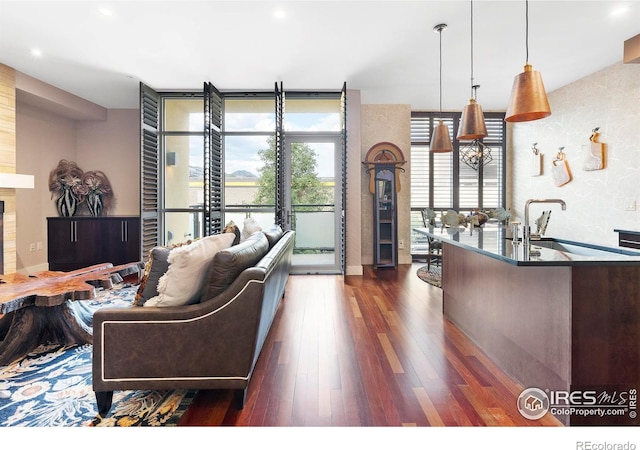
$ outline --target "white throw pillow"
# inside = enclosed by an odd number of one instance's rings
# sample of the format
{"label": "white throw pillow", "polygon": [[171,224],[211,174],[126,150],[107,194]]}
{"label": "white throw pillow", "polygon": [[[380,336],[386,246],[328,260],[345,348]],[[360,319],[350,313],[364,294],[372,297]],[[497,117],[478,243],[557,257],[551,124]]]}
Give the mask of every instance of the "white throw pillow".
{"label": "white throw pillow", "polygon": [[143,306],[179,306],[194,303],[198,301],[208,268],[216,253],[231,246],[235,236],[230,233],[224,233],[200,239],[188,245],[172,249],[168,258],[169,267],[166,273],[158,280],[158,295],[146,301]]}
{"label": "white throw pillow", "polygon": [[246,240],[252,234],[257,231],[261,231],[262,229],[256,220],[252,217],[248,217],[244,220],[241,241]]}

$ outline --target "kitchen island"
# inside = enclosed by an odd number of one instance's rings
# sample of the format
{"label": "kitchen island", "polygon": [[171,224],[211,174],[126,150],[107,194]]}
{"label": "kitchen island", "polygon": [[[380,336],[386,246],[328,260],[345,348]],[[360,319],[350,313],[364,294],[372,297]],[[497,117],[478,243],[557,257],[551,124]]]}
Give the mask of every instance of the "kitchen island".
{"label": "kitchen island", "polygon": [[[620,394],[640,387],[640,253],[627,250],[553,239],[532,241],[531,251],[511,239],[509,230],[499,225],[488,224],[481,228],[419,228],[415,231],[442,241],[442,265],[443,313],[503,369],[527,388],[537,388],[548,393],[593,391]],[[637,419],[629,417],[631,404],[624,415],[602,417],[555,414],[566,424],[638,424]]]}

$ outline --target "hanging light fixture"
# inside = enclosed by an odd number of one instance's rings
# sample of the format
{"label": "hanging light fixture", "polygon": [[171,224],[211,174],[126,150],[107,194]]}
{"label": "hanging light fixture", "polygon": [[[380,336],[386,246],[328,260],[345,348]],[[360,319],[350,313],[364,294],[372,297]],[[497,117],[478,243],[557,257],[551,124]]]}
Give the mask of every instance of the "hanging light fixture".
{"label": "hanging light fixture", "polygon": [[[439,153],[450,152],[453,150],[448,126],[444,124],[443,120],[439,119],[438,125],[434,129],[432,137],[431,135],[430,147],[430,151]],[[439,33],[440,37],[440,84],[439,88],[440,100],[440,116],[442,116],[442,31],[446,29],[448,25],[444,24],[439,24],[434,27],[434,31]]]}
{"label": "hanging light fixture", "polygon": [[[482,142],[482,138],[487,136],[486,126],[484,121],[484,117],[480,109],[480,116],[482,119],[482,126],[484,129],[484,133],[481,138],[465,137],[465,139],[474,139],[469,143],[459,148],[460,159],[470,167],[476,171],[493,160],[491,153],[492,149]],[[473,89],[475,95],[475,92],[479,86],[474,84]]]}
{"label": "hanging light fixture", "polygon": [[476,91],[479,86],[474,84],[473,57],[473,1],[471,1],[471,88],[471,96],[469,105],[464,107],[460,124],[457,136],[457,140],[473,140],[482,138],[487,136],[487,131],[483,113],[481,106],[476,101]]}
{"label": "hanging light fixture", "polygon": [[551,112],[541,75],[538,71],[534,71],[529,63],[529,52],[528,37],[529,19],[528,0],[526,0],[526,62],[524,67],[524,71],[515,77],[512,89],[511,96],[505,116],[505,121],[510,122],[520,122],[537,120],[549,116]]}
{"label": "hanging light fixture", "polygon": [[476,171],[494,160],[491,153],[492,149],[477,138],[470,143],[460,148],[460,158],[463,162]]}

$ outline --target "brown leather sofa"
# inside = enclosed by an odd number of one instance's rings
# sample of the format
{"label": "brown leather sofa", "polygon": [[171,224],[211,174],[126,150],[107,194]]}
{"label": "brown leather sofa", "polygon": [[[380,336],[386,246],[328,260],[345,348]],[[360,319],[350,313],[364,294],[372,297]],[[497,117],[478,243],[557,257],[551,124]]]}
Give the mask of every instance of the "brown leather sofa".
{"label": "brown leather sofa", "polygon": [[96,311],[93,318],[94,339],[93,350],[93,386],[100,415],[104,416],[110,411],[114,390],[223,389],[233,389],[238,408],[244,407],[248,386],[259,355],[283,295],[289,274],[294,242],[294,231],[276,233],[257,232],[241,243],[216,254],[208,272],[200,303],[185,306],[155,307],[106,308]]}

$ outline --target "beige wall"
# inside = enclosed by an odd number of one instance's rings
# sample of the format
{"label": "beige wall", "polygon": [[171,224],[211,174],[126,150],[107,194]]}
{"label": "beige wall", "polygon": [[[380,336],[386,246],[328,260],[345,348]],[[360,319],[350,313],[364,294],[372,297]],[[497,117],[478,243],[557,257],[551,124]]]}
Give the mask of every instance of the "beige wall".
{"label": "beige wall", "polygon": [[[404,241],[404,249],[398,249],[398,264],[408,264],[412,262],[410,250],[410,139],[411,105],[381,105],[363,104],[361,110],[361,143],[360,162],[365,160],[366,154],[371,147],[380,142],[389,142],[394,144],[402,150],[407,163],[401,167],[405,170],[400,175],[401,190],[398,194],[398,241]],[[366,265],[374,264],[373,226],[373,199],[369,189],[369,176],[361,162],[360,167],[362,230],[361,236],[362,254],[362,263]]]}
{"label": "beige wall", "polygon": [[[46,217],[58,215],[48,187],[49,172],[56,167],[60,159],[76,160],[75,121],[26,105],[17,105],[17,159],[21,172],[34,176],[34,189],[22,189],[17,191],[17,225],[19,232],[16,239],[17,257],[17,270],[25,273],[48,269],[46,252],[47,244],[47,230]],[[36,251],[30,251],[30,243],[36,243]]]}
{"label": "beige wall", "polygon": [[[110,180],[115,194],[115,204],[111,215],[139,215],[140,184],[139,179],[139,116],[137,110],[108,110],[104,120],[79,120],[81,113],[66,114],[58,107],[42,107],[31,97],[25,97],[18,95],[16,120],[17,162],[20,172],[34,175],[34,190],[17,190],[17,226],[19,230],[15,239],[17,258],[16,271],[30,273],[48,269],[47,256],[47,217],[58,215],[48,187],[49,172],[56,167],[60,159],[74,160],[84,170],[102,170]],[[58,101],[64,103],[64,97],[58,92]],[[35,244],[35,251],[30,250],[31,244]],[[28,98],[23,103],[22,98]]]}
{"label": "beige wall", "polygon": [[140,212],[140,139],[139,111],[128,109],[109,109],[106,121],[87,121],[79,122],[77,126],[77,154],[76,161],[83,170],[100,170],[104,172],[111,182],[114,194],[114,208],[108,215],[129,215],[138,216]]}
{"label": "beige wall", "polygon": [[[0,63],[0,172],[7,173],[16,173],[16,130],[15,79],[15,70]],[[15,272],[16,264],[16,204],[15,189],[0,189],[0,200],[4,202],[3,230],[4,228],[3,245],[4,273]]]}
{"label": "beige wall", "polygon": [[[551,209],[552,213],[546,235],[550,236],[610,246],[617,246],[617,235],[613,229],[640,230],[640,69],[640,65],[619,63],[548,94],[552,115],[542,120],[511,125],[511,142],[509,146],[509,170],[512,213],[523,219],[525,201],[530,198],[560,198],[566,201],[567,209],[563,212],[558,205],[533,205],[530,214],[532,221],[545,209]],[[582,167],[591,131],[600,126],[600,141],[606,143],[606,166],[604,170],[584,171]],[[551,166],[559,147],[563,147],[573,176],[572,182],[560,187],[554,185],[551,174]],[[531,145],[536,142],[544,157],[544,169],[542,177],[530,176]],[[626,211],[627,207],[633,203],[637,205],[635,211]]]}

